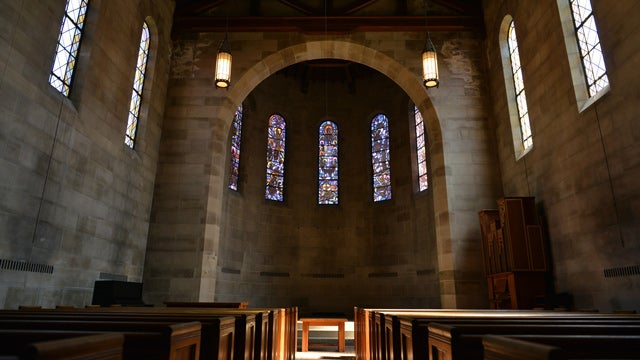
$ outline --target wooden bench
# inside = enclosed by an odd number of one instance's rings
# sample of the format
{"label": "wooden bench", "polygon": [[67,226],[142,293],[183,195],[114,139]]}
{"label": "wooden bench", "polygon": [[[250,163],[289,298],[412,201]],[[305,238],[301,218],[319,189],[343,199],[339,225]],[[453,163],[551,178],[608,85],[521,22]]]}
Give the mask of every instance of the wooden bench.
{"label": "wooden bench", "polygon": [[483,337],[484,360],[563,360],[567,359],[567,355],[563,350],[556,347],[515,339],[504,336],[487,335]]}
{"label": "wooden bench", "polygon": [[429,355],[431,360],[474,359],[482,359],[483,355],[482,339],[485,334],[502,335],[512,337],[526,337],[534,341],[540,341],[544,344],[551,340],[551,344],[564,349],[573,358],[583,358],[585,353],[594,358],[627,358],[635,352],[640,359],[640,325],[582,324],[578,325],[558,323],[550,321],[544,324],[530,324],[524,323],[502,324],[489,323],[479,324],[470,324],[460,323],[453,325],[448,325],[432,323],[427,326],[429,335],[428,346]]}
{"label": "wooden bench", "polygon": [[248,305],[248,302],[163,302],[168,307],[178,307],[201,308],[233,308],[246,309]]}
{"label": "wooden bench", "polygon": [[54,310],[46,309],[27,312],[23,311],[13,312],[9,310],[0,311],[0,319],[30,319],[38,321],[44,321],[63,320],[68,322],[85,321],[121,322],[122,321],[142,323],[176,323],[198,321],[201,325],[201,347],[200,351],[202,359],[233,359],[235,351],[240,354],[234,357],[240,359],[253,358],[255,329],[255,319],[253,315],[248,316],[223,314],[222,315],[210,314],[199,315],[195,314],[165,313],[155,311],[151,312],[143,310],[148,308],[133,309],[126,307],[115,308],[109,307],[72,310]]}
{"label": "wooden bench", "polygon": [[123,355],[123,349],[124,335],[117,333],[107,333],[101,334],[76,337],[48,341],[29,343],[26,347],[20,354],[14,354],[21,359],[28,360],[72,359],[111,360],[121,360]]}
{"label": "wooden bench", "polygon": [[[381,310],[371,309],[360,312],[360,316],[364,315],[368,316],[369,329],[363,334],[356,334],[356,337],[369,336],[370,350],[364,359],[384,360],[399,359],[428,359],[429,355],[427,351],[428,337],[428,325],[432,322],[438,322],[453,323],[457,322],[496,323],[544,323],[548,322],[585,324],[594,323],[625,324],[638,324],[640,317],[633,315],[543,311],[510,310],[506,311],[486,310],[455,310],[451,309],[435,310],[420,310],[410,309],[406,310],[386,309]],[[358,350],[362,355],[364,350]],[[362,322],[361,316],[357,321]]]}
{"label": "wooden bench", "polygon": [[[87,318],[106,321],[120,320],[143,321],[171,321],[175,322],[188,321],[200,321],[202,325],[203,340],[201,346],[201,357],[207,359],[231,359],[236,352],[238,359],[265,359],[292,360],[295,355],[295,329],[297,318],[297,308],[277,309],[237,309],[191,308],[105,307],[93,307],[84,309],[48,309],[24,311],[6,310],[0,311],[0,317],[16,317],[20,318],[29,317],[35,319],[65,319],[70,320]],[[257,332],[259,334],[257,343],[255,336]],[[260,318],[256,327],[256,317]],[[219,336],[219,341],[214,340]]]}
{"label": "wooden bench", "polygon": [[309,345],[309,330],[310,326],[338,326],[338,352],[345,352],[345,322],[348,320],[345,318],[299,318],[302,323],[302,352],[307,352]]}
{"label": "wooden bench", "polygon": [[0,323],[0,352],[14,354],[27,347],[30,343],[106,333],[121,333],[124,337],[123,359],[186,359],[195,360],[199,359],[201,327],[199,322],[177,323],[146,323],[106,321],[86,321],[30,320],[8,319],[1,318]]}

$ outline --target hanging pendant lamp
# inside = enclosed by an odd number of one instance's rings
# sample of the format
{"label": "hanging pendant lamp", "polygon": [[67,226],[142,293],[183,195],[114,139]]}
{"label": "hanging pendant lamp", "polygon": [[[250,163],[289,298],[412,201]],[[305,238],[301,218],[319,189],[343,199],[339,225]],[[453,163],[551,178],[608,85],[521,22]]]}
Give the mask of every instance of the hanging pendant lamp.
{"label": "hanging pendant lamp", "polygon": [[426,88],[439,87],[439,77],[437,59],[437,55],[436,50],[427,32],[427,38],[424,49],[422,53],[423,82],[423,83]]}
{"label": "hanging pendant lamp", "polygon": [[424,50],[422,52],[423,83],[426,88],[431,88],[439,86],[439,76],[437,58],[437,53],[435,47],[430,38],[428,30],[427,17],[427,4],[425,0],[425,24],[426,38]]}
{"label": "hanging pendant lamp", "polygon": [[216,57],[215,72],[215,86],[219,88],[228,88],[230,84],[231,67],[232,63],[232,57],[227,40],[227,34],[225,31],[225,36],[223,41],[220,46]]}

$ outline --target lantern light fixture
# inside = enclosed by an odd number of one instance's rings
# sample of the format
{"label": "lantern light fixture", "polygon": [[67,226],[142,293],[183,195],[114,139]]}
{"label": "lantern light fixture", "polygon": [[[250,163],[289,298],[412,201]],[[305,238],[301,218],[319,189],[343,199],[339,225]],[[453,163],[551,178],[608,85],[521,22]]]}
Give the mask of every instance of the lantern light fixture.
{"label": "lantern light fixture", "polygon": [[437,53],[434,45],[430,38],[428,30],[427,17],[427,5],[425,0],[425,23],[426,39],[424,49],[422,53],[423,85],[427,88],[439,87],[439,76],[437,58]]}
{"label": "lantern light fixture", "polygon": [[220,46],[216,57],[215,70],[215,86],[219,88],[228,88],[230,85],[230,77],[231,73],[232,57],[227,39],[227,32],[225,32],[225,36]]}

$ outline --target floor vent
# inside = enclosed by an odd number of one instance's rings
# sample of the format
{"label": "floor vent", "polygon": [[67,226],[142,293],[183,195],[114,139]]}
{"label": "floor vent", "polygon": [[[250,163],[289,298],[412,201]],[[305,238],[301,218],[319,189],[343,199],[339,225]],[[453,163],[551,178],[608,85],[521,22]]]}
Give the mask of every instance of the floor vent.
{"label": "floor vent", "polygon": [[393,277],[398,277],[398,273],[396,272],[377,272],[375,273],[369,273],[368,276],[370,278],[374,278]]}
{"label": "floor vent", "polygon": [[640,275],[640,265],[633,265],[629,266],[604,269],[604,274],[605,278],[635,276]]}
{"label": "floor vent", "polygon": [[25,261],[20,261],[5,259],[0,259],[0,269],[17,271],[34,272],[41,273],[52,274],[54,269],[52,265],[42,264],[33,263]]}
{"label": "floor vent", "polygon": [[275,277],[288,277],[291,275],[287,272],[270,272],[262,271],[264,272],[260,272],[260,276]]}
{"label": "floor vent", "polygon": [[308,276],[314,278],[344,278],[345,276],[344,274],[338,273],[314,273],[312,274],[305,274],[305,276]]}

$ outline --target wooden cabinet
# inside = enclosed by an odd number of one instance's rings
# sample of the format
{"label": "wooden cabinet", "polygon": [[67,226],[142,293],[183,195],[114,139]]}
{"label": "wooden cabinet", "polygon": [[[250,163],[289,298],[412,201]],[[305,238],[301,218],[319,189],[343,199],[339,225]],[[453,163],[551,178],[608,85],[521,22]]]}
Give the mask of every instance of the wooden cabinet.
{"label": "wooden cabinet", "polygon": [[534,305],[534,298],[545,295],[545,276],[548,269],[547,248],[540,223],[536,214],[534,197],[504,197],[497,200],[498,209],[483,210],[479,212],[484,268],[487,277],[490,303],[493,308],[527,309]]}

